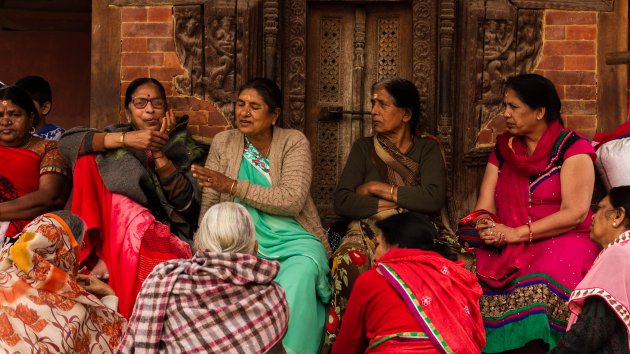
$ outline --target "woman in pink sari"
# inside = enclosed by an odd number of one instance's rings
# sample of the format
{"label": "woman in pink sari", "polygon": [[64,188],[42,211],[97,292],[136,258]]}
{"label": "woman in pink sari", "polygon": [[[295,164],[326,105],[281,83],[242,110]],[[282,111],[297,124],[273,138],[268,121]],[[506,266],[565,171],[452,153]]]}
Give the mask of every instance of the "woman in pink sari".
{"label": "woman in pink sari", "polygon": [[[594,184],[593,149],[588,141],[576,133],[563,128],[560,113],[561,103],[553,83],[539,74],[523,74],[508,79],[504,95],[505,117],[508,131],[499,136],[485,172],[476,209],[485,211],[476,220],[481,239],[486,246],[476,249],[477,273],[484,292],[480,302],[488,342],[483,352],[493,353],[522,348],[531,352],[541,352],[554,347],[566,327],[569,315],[565,304],[571,292],[585,275],[598,253],[597,245],[589,239],[589,228],[591,221],[590,203]],[[488,216],[492,213],[498,214],[493,220]]]}
{"label": "woman in pink sari", "polygon": [[151,78],[138,78],[129,85],[125,94],[125,107],[129,123],[111,125],[103,131],[79,127],[67,131],[60,140],[61,151],[73,167],[74,187],[71,210],[86,222],[88,229],[79,260],[92,269],[92,274],[109,279],[109,283],[119,298],[119,312],[126,317],[130,316],[141,285],[154,266],[166,260],[191,257],[192,227],[196,225],[199,209],[199,191],[190,174],[190,163],[203,160],[203,151],[187,133],[187,116],[177,118],[168,109],[164,87],[159,81]]}
{"label": "woman in pink sari", "polygon": [[609,194],[600,201],[595,212],[591,229],[591,238],[599,244],[603,249],[590,270],[572,293],[568,306],[571,313],[568,331],[562,337],[552,354],[584,353],[630,353],[629,335],[630,327],[630,186],[619,186],[611,189]]}

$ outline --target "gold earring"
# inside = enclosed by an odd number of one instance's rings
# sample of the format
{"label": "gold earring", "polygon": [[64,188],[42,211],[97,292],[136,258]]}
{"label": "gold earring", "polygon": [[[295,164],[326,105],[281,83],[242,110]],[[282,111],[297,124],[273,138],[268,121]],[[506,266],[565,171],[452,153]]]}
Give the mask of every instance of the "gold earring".
{"label": "gold earring", "polygon": [[30,135],[34,135],[36,131],[36,129],[33,125],[29,131]]}

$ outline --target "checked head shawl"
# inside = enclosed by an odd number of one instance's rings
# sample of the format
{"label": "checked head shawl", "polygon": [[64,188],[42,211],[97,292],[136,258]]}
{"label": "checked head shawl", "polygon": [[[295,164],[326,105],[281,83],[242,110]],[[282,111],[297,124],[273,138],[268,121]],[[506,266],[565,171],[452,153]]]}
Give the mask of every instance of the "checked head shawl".
{"label": "checked head shawl", "polygon": [[[74,281],[78,266],[77,239],[81,237],[83,232],[83,222],[76,216],[68,212],[56,212],[42,215],[33,220],[24,228],[22,235],[14,245],[0,251],[0,347],[11,353],[112,353],[117,347],[124,332],[126,320],[115,311],[108,308]],[[81,226],[75,228],[78,222]]]}
{"label": "checked head shawl", "polygon": [[288,307],[283,289],[273,281],[280,264],[244,254],[215,253],[199,250],[192,259],[171,260],[156,266],[143,285],[136,303],[127,332],[118,353],[132,353],[136,350],[143,353],[155,353],[159,352],[174,353],[197,352],[236,353],[265,353],[282,339],[287,329],[288,319]]}

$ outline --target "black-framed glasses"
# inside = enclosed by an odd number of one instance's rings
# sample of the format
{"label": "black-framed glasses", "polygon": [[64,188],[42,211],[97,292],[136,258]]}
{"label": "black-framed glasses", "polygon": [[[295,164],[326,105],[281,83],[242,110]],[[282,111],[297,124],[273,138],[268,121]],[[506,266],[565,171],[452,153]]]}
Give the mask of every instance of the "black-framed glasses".
{"label": "black-framed glasses", "polygon": [[164,98],[159,97],[150,99],[144,98],[139,98],[141,97],[138,98],[133,98],[132,100],[132,104],[133,104],[135,108],[140,109],[145,108],[149,102],[150,102],[153,108],[160,109],[166,106],[166,99]]}

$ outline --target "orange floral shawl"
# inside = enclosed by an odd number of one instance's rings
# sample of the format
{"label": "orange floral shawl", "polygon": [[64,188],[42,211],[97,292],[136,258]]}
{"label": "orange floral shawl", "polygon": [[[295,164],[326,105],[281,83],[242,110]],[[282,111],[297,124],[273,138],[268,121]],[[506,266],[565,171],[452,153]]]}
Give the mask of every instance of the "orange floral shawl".
{"label": "orange floral shawl", "polygon": [[31,222],[25,227],[19,240],[9,248],[4,248],[0,253],[0,347],[10,352],[29,353],[111,353],[117,348],[126,326],[126,321],[119,314],[103,305],[98,299],[79,286],[73,279],[77,272],[78,262],[77,243],[67,224],[60,216],[53,214],[44,214]]}

